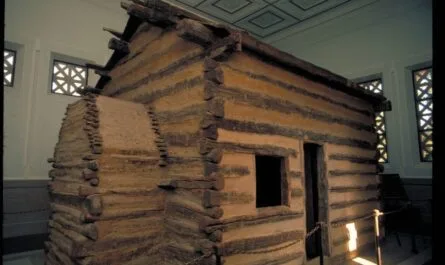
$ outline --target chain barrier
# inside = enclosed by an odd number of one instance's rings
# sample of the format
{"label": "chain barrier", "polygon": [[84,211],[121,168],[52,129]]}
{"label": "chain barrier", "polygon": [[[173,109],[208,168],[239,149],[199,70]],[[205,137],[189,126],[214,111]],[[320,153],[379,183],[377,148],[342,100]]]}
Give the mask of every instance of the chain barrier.
{"label": "chain barrier", "polygon": [[259,251],[255,251],[243,252],[243,254],[262,254],[276,251],[284,249],[298,243],[299,242],[303,240],[301,239],[299,240],[297,240],[283,246],[272,249],[265,250]]}
{"label": "chain barrier", "polygon": [[320,230],[322,222],[318,222],[314,228],[309,232],[306,235],[305,239],[309,238],[311,236],[317,231],[318,231],[319,228]]}
{"label": "chain barrier", "polygon": [[[302,241],[303,239],[293,241],[288,244],[272,249],[257,251],[244,252],[243,254],[261,254],[275,251],[283,249],[289,247]],[[304,238],[305,239],[308,239],[310,237],[320,229],[324,226],[328,225],[324,222],[317,222],[315,227],[310,231],[308,232]],[[195,264],[205,258],[209,257],[211,254],[209,255],[204,255],[200,256],[195,259],[188,262],[184,265],[191,265]],[[383,212],[379,212],[379,216],[389,215],[392,214],[400,212],[406,209],[409,206],[405,206],[397,210],[391,211],[385,213]],[[354,220],[354,222],[366,220],[375,217],[375,213],[372,213],[374,214],[364,216]],[[342,222],[342,223],[331,225],[333,227],[338,227],[346,224]]]}

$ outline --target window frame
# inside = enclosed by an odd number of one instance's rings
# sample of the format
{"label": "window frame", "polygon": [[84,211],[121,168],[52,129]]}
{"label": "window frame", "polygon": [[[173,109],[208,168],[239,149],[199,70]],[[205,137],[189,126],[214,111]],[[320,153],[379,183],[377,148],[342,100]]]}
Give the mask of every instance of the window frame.
{"label": "window frame", "polygon": [[72,65],[84,68],[86,69],[85,83],[85,87],[88,86],[89,80],[89,73],[91,69],[86,66],[87,63],[94,63],[92,61],[71,56],[53,52],[51,52],[50,62],[49,67],[49,79],[48,94],[52,95],[65,96],[73,97],[77,98],[81,97],[81,95],[77,96],[78,95],[55,93],[52,88],[55,76],[53,72],[54,72],[54,67],[56,62]]}
{"label": "window frame", "polygon": [[[360,78],[355,80],[355,83],[360,87],[375,94],[380,95],[385,95],[384,82],[383,76],[380,74],[376,74],[369,76]],[[387,157],[384,162],[379,162],[380,158],[380,152],[376,145],[376,152],[377,152],[379,156],[377,160],[378,164],[386,165],[390,165],[389,145],[387,129],[388,129],[387,123],[386,112],[382,111],[383,114],[382,119],[383,117],[384,133],[384,139],[386,142],[385,146],[384,144],[384,149]],[[376,81],[380,81],[382,86],[382,89],[380,93],[376,93],[361,86],[361,84],[371,83]],[[376,129],[376,127],[376,119],[377,117],[381,112],[377,112],[373,115],[375,115],[374,120],[374,125]],[[379,139],[380,135],[380,133],[379,135],[376,130],[376,133]],[[379,144],[379,140],[378,140],[377,145]]]}
{"label": "window frame", "polygon": [[[289,207],[290,200],[289,199],[289,183],[287,171],[287,157],[273,154],[254,153],[253,155],[255,163],[255,209],[260,210],[265,208],[286,206]],[[280,200],[279,204],[263,206],[258,206],[258,186],[257,157],[270,157],[279,160],[279,171],[276,175],[280,176],[279,181],[280,193],[279,191]]]}
{"label": "window frame", "polygon": [[[431,135],[434,129],[434,124],[432,124],[432,128],[429,130],[421,130],[419,122],[420,117],[418,107],[418,102],[428,100],[426,101],[431,101],[431,105],[433,102],[433,98],[432,94],[430,98],[418,100],[417,92],[418,88],[416,85],[415,74],[420,71],[431,69],[431,73],[433,74],[433,68],[432,64],[427,64],[429,65],[424,65],[420,67],[414,67],[410,69],[412,85],[413,90],[414,102],[415,119],[417,139],[418,150],[419,154],[420,162],[425,163],[432,163],[434,159],[432,156],[434,151],[431,152],[431,160],[425,160],[423,156],[423,152],[422,147],[423,145],[421,139],[421,132],[427,131],[431,131]],[[431,122],[433,122],[433,110],[432,108],[431,117]],[[433,151],[434,149],[434,141],[432,144]],[[434,88],[432,87],[433,91],[431,92],[434,93]],[[431,81],[433,84],[433,76]],[[431,138],[433,142],[432,135]]]}
{"label": "window frame", "polygon": [[[13,88],[15,84],[17,63],[18,51],[18,50],[11,48],[4,47],[4,51],[12,52],[14,54],[13,57],[14,58],[11,75],[12,76],[11,80],[10,85],[2,84],[5,86],[3,87],[8,87]],[[3,59],[5,60],[4,56]],[[5,79],[5,76],[4,77]]]}

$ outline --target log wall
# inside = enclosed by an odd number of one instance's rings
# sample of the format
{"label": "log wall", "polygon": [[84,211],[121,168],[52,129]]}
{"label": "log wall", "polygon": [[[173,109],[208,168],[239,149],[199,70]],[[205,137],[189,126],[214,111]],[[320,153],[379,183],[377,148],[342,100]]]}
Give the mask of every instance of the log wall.
{"label": "log wall", "polygon": [[[232,54],[228,59],[219,62],[224,76],[224,84],[217,90],[224,106],[224,118],[217,124],[218,144],[224,151],[219,172],[225,177],[225,187],[222,193],[221,206],[224,212],[219,225],[223,232],[219,250],[225,264],[263,264],[258,261],[264,259],[264,264],[268,264],[268,257],[278,260],[277,264],[285,264],[289,262],[302,264],[305,259],[303,238],[306,234],[305,215],[304,164],[303,144],[308,142],[320,144],[323,149],[324,174],[322,180],[326,186],[323,196],[329,209],[325,214],[328,226],[325,230],[327,243],[325,253],[335,263],[341,264],[346,258],[350,258],[357,252],[349,253],[346,224],[355,221],[359,236],[358,243],[359,247],[372,242],[372,218],[362,221],[357,218],[371,214],[373,209],[378,207],[376,160],[376,135],[373,128],[374,115],[371,105],[363,101],[291,73],[270,63],[263,62],[260,57],[248,50]],[[289,205],[256,209],[255,200],[255,154],[274,155],[284,157],[286,161],[286,175],[289,182],[288,191]],[[234,251],[236,244],[243,247]]]}
{"label": "log wall", "polygon": [[[271,62],[264,62],[260,56],[248,50],[242,52],[239,37],[218,32],[194,20],[169,16],[138,5],[124,5],[130,14],[153,22],[142,22],[127,44],[116,40],[109,41],[111,46],[126,53],[111,70],[100,72],[109,79],[99,97],[88,96],[69,107],[55,152],[51,184],[53,216],[50,222],[51,236],[47,246],[47,264],[186,264],[195,260],[200,264],[225,265],[303,264],[305,260],[305,239],[304,142],[319,143],[323,148],[322,184],[326,186],[325,193],[320,195],[327,206],[326,250],[333,263],[341,264],[348,255],[345,224],[357,221],[360,244],[366,244],[370,226],[370,222],[358,220],[377,206],[375,147],[377,138],[373,128],[374,116],[372,106],[364,101],[287,71]],[[284,157],[282,206],[256,208],[256,154]]]}
{"label": "log wall", "polygon": [[[202,264],[216,264],[216,256],[212,248],[219,239],[218,233],[205,233],[204,228],[207,224],[214,223],[222,214],[217,190],[221,189],[223,184],[222,179],[213,173],[221,156],[219,150],[211,148],[204,150],[200,144],[217,139],[213,121],[218,115],[218,105],[211,92],[219,85],[217,71],[205,63],[206,53],[202,45],[189,41],[174,27],[161,27],[143,22],[132,38],[129,45],[129,52],[109,73],[111,80],[104,88],[102,94],[124,100],[143,104],[151,116],[159,138],[157,145],[163,161],[163,165],[166,175],[156,186],[165,191],[163,226],[165,232],[160,252],[164,259],[165,264],[184,264],[198,258]],[[188,27],[186,19],[176,27],[184,27],[186,35]],[[139,261],[152,263],[151,256]]]}
{"label": "log wall", "polygon": [[156,188],[165,173],[159,166],[161,157],[155,142],[156,137],[151,119],[143,105],[101,96],[89,95],[69,106],[60,131],[59,138],[52,161],[54,169],[50,171],[51,181],[49,185],[50,189],[52,215],[49,222],[50,230],[49,240],[45,244],[47,252],[46,264],[121,264],[129,260],[143,256],[153,255],[154,260],[158,254],[154,250],[163,235],[163,217],[165,192]]}

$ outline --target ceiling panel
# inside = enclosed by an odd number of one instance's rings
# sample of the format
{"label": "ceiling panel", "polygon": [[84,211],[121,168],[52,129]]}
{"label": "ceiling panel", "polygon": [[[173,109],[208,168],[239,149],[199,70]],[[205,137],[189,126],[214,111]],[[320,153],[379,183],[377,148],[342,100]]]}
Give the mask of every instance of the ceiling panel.
{"label": "ceiling panel", "polygon": [[263,9],[248,16],[236,23],[235,25],[248,31],[251,33],[260,37],[265,37],[274,33],[280,30],[298,22],[297,19],[287,14],[282,11],[271,5],[268,5]]}
{"label": "ceiling panel", "polygon": [[205,1],[197,6],[197,9],[218,18],[230,23],[235,23],[240,20],[254,13],[268,5],[268,3],[264,1],[260,0],[209,0]]}
{"label": "ceiling panel", "polygon": [[322,24],[324,16],[327,20],[359,8],[379,0],[165,0],[180,5],[192,11],[218,21],[230,24],[236,27],[246,30],[258,38],[266,40],[271,39],[285,33],[310,24],[314,21],[319,20]]}

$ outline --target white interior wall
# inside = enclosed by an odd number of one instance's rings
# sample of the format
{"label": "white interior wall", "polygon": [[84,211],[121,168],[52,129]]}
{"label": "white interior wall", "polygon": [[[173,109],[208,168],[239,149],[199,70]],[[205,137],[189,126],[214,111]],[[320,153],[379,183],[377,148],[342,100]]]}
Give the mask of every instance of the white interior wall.
{"label": "white interior wall", "polygon": [[[107,47],[110,34],[101,30],[103,26],[123,31],[128,17],[124,10],[120,9],[120,2],[116,0],[103,1],[93,0],[6,0],[5,5],[5,46],[19,47],[15,82],[14,87],[4,87],[4,171],[3,176],[5,180],[12,179],[47,179],[50,167],[46,161],[53,154],[63,116],[68,104],[79,98],[50,93],[50,61],[52,52],[61,54],[101,64],[105,64],[112,53]],[[94,86],[98,77],[90,72],[89,84]]]}
{"label": "white interior wall", "polygon": [[431,178],[432,172],[431,163],[420,162],[417,134],[414,94],[411,73],[411,68],[426,65],[432,63],[432,0],[379,0],[361,9],[330,21],[271,42],[276,47],[303,59],[353,80],[377,74],[382,76],[384,85],[384,94],[392,103],[392,111],[386,113],[389,163],[385,165],[385,173],[396,173],[405,178]]}

